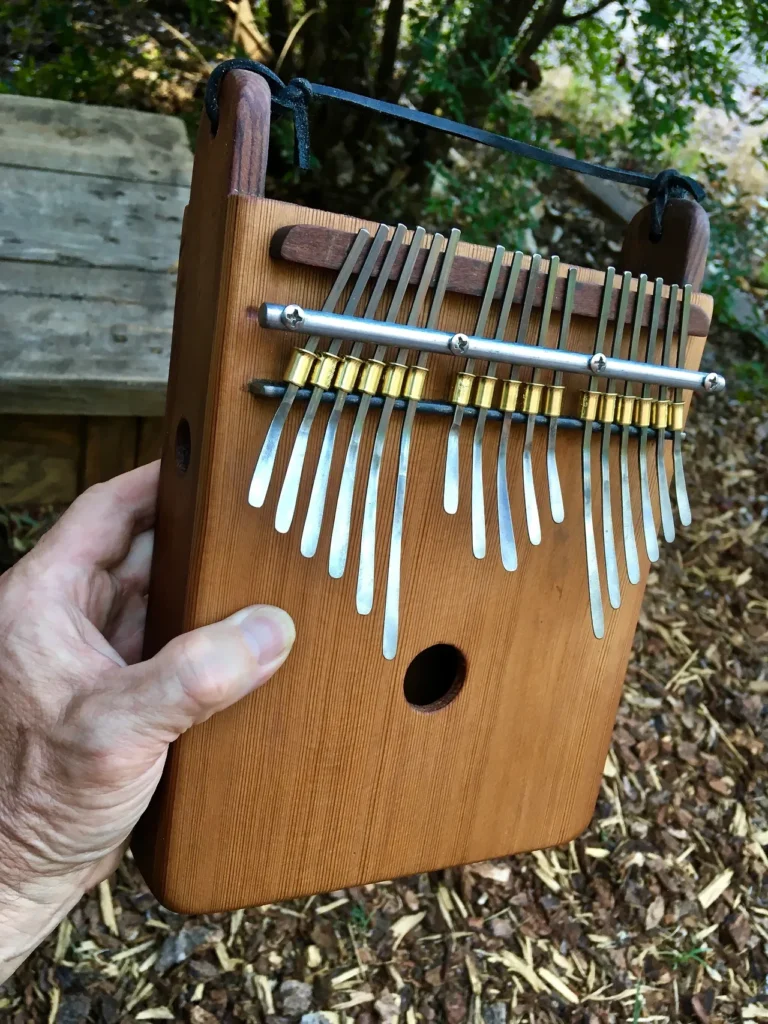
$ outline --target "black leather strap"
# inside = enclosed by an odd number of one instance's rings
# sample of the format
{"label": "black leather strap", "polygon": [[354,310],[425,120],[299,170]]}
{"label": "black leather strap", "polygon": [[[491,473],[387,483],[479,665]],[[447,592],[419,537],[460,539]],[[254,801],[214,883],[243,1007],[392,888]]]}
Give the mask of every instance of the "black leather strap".
{"label": "black leather strap", "polygon": [[294,153],[296,164],[302,169],[308,169],[310,162],[310,143],[308,108],[311,98],[320,97],[346,103],[514,154],[521,157],[584,174],[648,189],[648,198],[652,203],[650,239],[655,242],[661,239],[664,210],[669,197],[689,196],[700,202],[704,197],[704,188],[694,180],[672,169],[665,170],[655,176],[588,162],[484,130],[410,108],[324,85],[309,83],[306,79],[297,78],[286,84],[272,71],[260,63],[243,58],[235,58],[219,64],[211,74],[206,88],[205,106],[213,135],[217,131],[219,114],[218,93],[223,76],[231,70],[240,69],[257,73],[265,79],[272,93],[272,103],[278,113],[293,112],[295,139]]}

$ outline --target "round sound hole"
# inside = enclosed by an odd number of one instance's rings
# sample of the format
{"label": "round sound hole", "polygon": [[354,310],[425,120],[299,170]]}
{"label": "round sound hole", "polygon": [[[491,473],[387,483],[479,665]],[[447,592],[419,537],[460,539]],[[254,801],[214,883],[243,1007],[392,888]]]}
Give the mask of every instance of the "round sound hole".
{"label": "round sound hole", "polygon": [[178,473],[185,474],[189,467],[191,456],[191,435],[189,423],[184,417],[179,422],[177,428],[175,442],[175,460]]}
{"label": "round sound hole", "polygon": [[449,644],[440,643],[429,647],[420,652],[411,662],[406,672],[404,682],[404,695],[409,704],[419,711],[428,712],[436,711],[448,705],[457,696],[465,682],[467,666],[466,658],[458,648]]}

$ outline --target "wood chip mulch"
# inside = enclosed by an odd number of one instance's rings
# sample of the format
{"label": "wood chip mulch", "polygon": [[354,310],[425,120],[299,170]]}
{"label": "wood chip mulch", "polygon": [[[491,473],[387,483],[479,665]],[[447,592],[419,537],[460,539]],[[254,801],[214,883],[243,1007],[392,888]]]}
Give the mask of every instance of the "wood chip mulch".
{"label": "wood chip mulch", "polygon": [[[159,907],[128,859],[110,881],[88,896],[0,993],[0,1019],[11,1024],[176,1020],[202,1024],[224,1021],[317,1024],[423,1024],[504,1024],[566,1021],[590,1024],[690,1021],[705,1023],[768,1020],[768,813],[766,737],[768,570],[768,413],[758,397],[695,403],[686,456],[695,523],[667,548],[651,576],[597,808],[588,832],[566,847],[229,914],[184,918]],[[712,348],[720,359],[732,340],[721,334]]]}

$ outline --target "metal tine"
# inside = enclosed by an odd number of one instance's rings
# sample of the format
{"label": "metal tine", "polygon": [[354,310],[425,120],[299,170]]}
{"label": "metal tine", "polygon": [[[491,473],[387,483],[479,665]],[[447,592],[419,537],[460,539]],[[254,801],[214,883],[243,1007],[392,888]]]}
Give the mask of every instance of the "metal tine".
{"label": "metal tine", "polygon": [[[276,509],[275,527],[278,532],[285,533],[290,529],[294,515],[310,432],[325,388],[320,384],[315,384],[296,437]],[[377,232],[356,282],[343,310],[344,316],[354,314],[369,281],[386,238]],[[328,346],[327,355],[336,356],[341,348],[341,340],[333,339]]]}
{"label": "metal tine", "polygon": [[[525,385],[524,396],[524,411],[528,411],[522,460],[523,486],[527,528],[531,544],[536,545],[541,544],[541,529],[533,475],[532,450],[533,436],[542,390],[539,382],[541,373],[538,368],[534,368],[530,384]],[[549,326],[560,262],[559,257],[552,256],[549,263],[547,284],[536,343],[536,347],[544,347]]]}
{"label": "metal tine", "polygon": [[[464,414],[465,405],[455,404],[453,420],[448,433],[444,485],[444,510],[450,514],[455,514],[458,508],[459,492],[459,443],[460,429]],[[497,246],[490,267],[485,290],[476,322],[475,336],[483,335],[492,304],[505,250],[503,246]],[[475,359],[466,359],[463,373],[471,375],[474,369]]]}
{"label": "metal tine", "polygon": [[[481,405],[479,401],[472,450],[472,533],[473,553],[478,560],[486,555],[486,529],[484,496],[482,447],[488,410],[493,393],[494,381],[490,387],[490,393]],[[515,252],[513,258],[498,320],[495,336],[495,340],[503,340],[510,314],[517,282],[522,264],[523,252]],[[486,373],[486,380],[495,378],[498,367],[497,361],[489,361]],[[511,542],[514,548],[514,535]]]}
{"label": "metal tine", "polygon": [[[604,637],[604,618],[592,510],[591,459],[591,446],[594,422],[596,418],[599,394],[597,390],[597,378],[591,377],[588,389],[582,396],[582,418],[584,422],[584,433],[582,451],[582,477],[587,575],[591,617],[593,632],[597,639]],[[605,273],[604,288],[594,346],[594,354],[600,353],[603,347],[612,298],[615,269],[609,266]]]}
{"label": "metal tine", "polygon": [[[673,419],[673,438],[674,480],[679,519],[682,525],[687,527],[691,524],[692,518],[685,478],[682,454],[682,430]],[[677,354],[677,367],[684,369],[689,330],[689,324],[692,290],[692,285],[686,284],[683,290],[680,330]],[[684,397],[682,389],[676,389],[675,398],[680,414],[680,421],[682,421],[682,405]]]}
{"label": "metal tine", "polygon": [[[360,445],[367,415],[373,393],[362,392],[347,449],[337,501],[332,532],[329,560],[329,574],[334,578],[340,578],[345,570],[350,535],[353,499]],[[420,227],[415,232],[385,317],[389,321],[395,321],[398,315],[409,284],[414,265],[425,233]],[[393,243],[393,252],[396,241],[398,246],[402,245],[406,230],[405,225],[399,225]],[[386,346],[380,345],[375,348],[371,362],[380,362],[386,352]]]}
{"label": "metal tine", "polygon": [[[629,475],[629,438],[634,400],[633,384],[626,380],[624,387],[624,405],[619,419],[621,424],[620,459],[620,471],[623,539],[628,578],[631,584],[637,584],[640,579],[640,568],[634,526]],[[636,361],[648,280],[647,274],[639,274],[636,295],[636,303],[628,356],[631,361]]]}
{"label": "metal tine", "polygon": [[[402,555],[402,539],[406,489],[413,425],[419,399],[416,395],[408,399],[401,431],[397,478],[390,543],[383,636],[383,655],[390,661],[396,656],[399,630],[400,586]],[[454,228],[449,236],[426,325],[429,329],[436,327],[453,264],[461,232]],[[426,369],[428,362],[428,353],[420,352],[416,365]]]}
{"label": "metal tine", "polygon": [[[283,428],[299,389],[298,384],[288,383],[284,395],[267,432],[252,478],[249,489],[248,502],[252,507],[261,507],[265,502]],[[324,312],[333,312],[353,272],[358,259],[370,235],[368,229],[361,229],[356,237],[333,285],[322,307]],[[309,352],[314,352],[320,339],[316,336],[307,339],[303,349]]]}
{"label": "metal tine", "polygon": [[[665,459],[665,443],[666,419],[664,423],[656,426],[656,458],[661,519],[663,536],[668,543],[673,542],[676,534],[672,509]],[[667,320],[664,337],[663,348],[660,359],[661,364],[669,366],[676,314],[679,289],[678,284],[672,284],[670,289]],[[658,404],[664,402],[668,389],[659,386]]]}
{"label": "metal tine", "polygon": [[[641,422],[638,450],[641,500],[644,537],[647,555],[651,563],[655,563],[659,558],[659,547],[650,492],[647,451],[649,427],[647,422]],[[663,294],[663,278],[657,277],[654,283],[654,296],[647,336],[645,362],[654,362]],[[649,409],[649,415],[645,419],[650,420],[651,396],[651,385],[643,384],[641,398],[642,407]]]}
{"label": "metal tine", "polygon": [[[607,587],[610,605],[615,609],[620,608],[621,598],[619,576],[614,533],[611,502],[610,461],[611,424],[613,417],[602,416],[601,461],[602,493],[602,527]],[[632,279],[632,273],[627,271],[623,274],[615,325],[611,355],[617,359],[620,355],[621,345],[626,318]],[[616,394],[616,382],[609,379],[607,383],[606,395]]]}
{"label": "metal tine", "polygon": [[[552,520],[558,524],[564,521],[565,512],[556,458],[556,440],[559,418],[559,414],[549,417],[546,463]],[[557,343],[557,347],[560,351],[566,348],[574,304],[578,271],[576,267],[570,267],[567,274],[566,287]],[[562,387],[563,371],[555,371],[551,385],[555,388]]]}
{"label": "metal tine", "polygon": [[[374,441],[365,495],[356,599],[356,606],[359,614],[369,614],[372,609],[374,596],[376,531],[378,496],[381,469],[389,423],[395,403],[401,392],[401,385],[395,384],[394,379],[390,388],[385,377],[382,392],[385,396]],[[417,324],[430,287],[445,236],[434,235],[407,321],[408,326]],[[409,349],[399,348],[393,366],[403,366],[409,354]],[[424,236],[424,229],[420,229],[419,243]]]}
{"label": "metal tine", "polygon": [[[316,552],[321,532],[329,479],[338,427],[349,390],[343,390],[337,383],[337,394],[327,423],[320,455],[314,479],[301,540],[301,553],[306,557],[313,557]],[[401,225],[395,235],[363,313],[364,318],[374,318],[405,233],[405,226]],[[388,230],[387,225],[381,225],[375,238],[374,245],[378,254],[387,240]],[[350,352],[350,359],[359,360],[364,346],[364,342],[355,342]]]}
{"label": "metal tine", "polygon": [[[511,425],[511,413],[505,413],[502,421],[497,458],[497,509],[501,557],[504,568],[508,571],[515,571],[518,563],[516,546],[511,511],[507,473],[508,444]],[[496,337],[502,341],[507,327],[524,256],[521,251],[515,251],[500,313]],[[514,371],[510,366],[510,374]]]}
{"label": "metal tine", "polygon": [[[511,512],[507,472],[508,445],[512,420],[512,413],[516,399],[514,395],[510,408],[504,411],[500,433],[497,460],[497,498],[500,545],[502,564],[507,571],[515,571],[517,567],[517,554]],[[533,305],[541,256],[536,254],[531,257],[525,293],[515,336],[517,342],[524,343]],[[513,380],[514,367],[510,366],[508,382],[513,386],[519,387],[519,382]],[[514,295],[514,290],[508,292],[503,302],[511,301]],[[518,276],[523,257],[520,253],[520,265],[517,270]]]}

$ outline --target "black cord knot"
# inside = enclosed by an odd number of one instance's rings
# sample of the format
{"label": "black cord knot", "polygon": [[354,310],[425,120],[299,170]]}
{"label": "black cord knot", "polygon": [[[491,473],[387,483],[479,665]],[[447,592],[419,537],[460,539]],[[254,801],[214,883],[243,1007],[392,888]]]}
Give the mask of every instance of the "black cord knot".
{"label": "black cord knot", "polygon": [[268,84],[272,97],[272,105],[278,115],[288,111],[292,112],[294,121],[294,159],[299,168],[306,170],[310,165],[310,144],[308,107],[313,95],[312,85],[305,78],[296,78],[286,84],[270,69],[261,63],[245,58],[234,58],[218,64],[210,76],[206,87],[205,100],[205,107],[213,136],[217,134],[219,118],[219,106],[218,95],[222,79],[230,70],[246,70],[259,74]]}
{"label": "black cord knot", "polygon": [[651,217],[651,223],[649,237],[651,242],[655,243],[661,241],[663,226],[663,218],[667,203],[670,198],[683,198],[689,195],[699,202],[703,200],[705,193],[703,187],[693,179],[673,169],[667,169],[658,174],[648,190],[647,197],[652,204]]}
{"label": "black cord knot", "polygon": [[294,159],[297,166],[302,170],[307,170],[310,165],[310,141],[308,107],[313,95],[312,85],[305,78],[295,78],[281,88],[273,90],[272,97],[272,104],[284,111],[292,111],[294,123]]}

